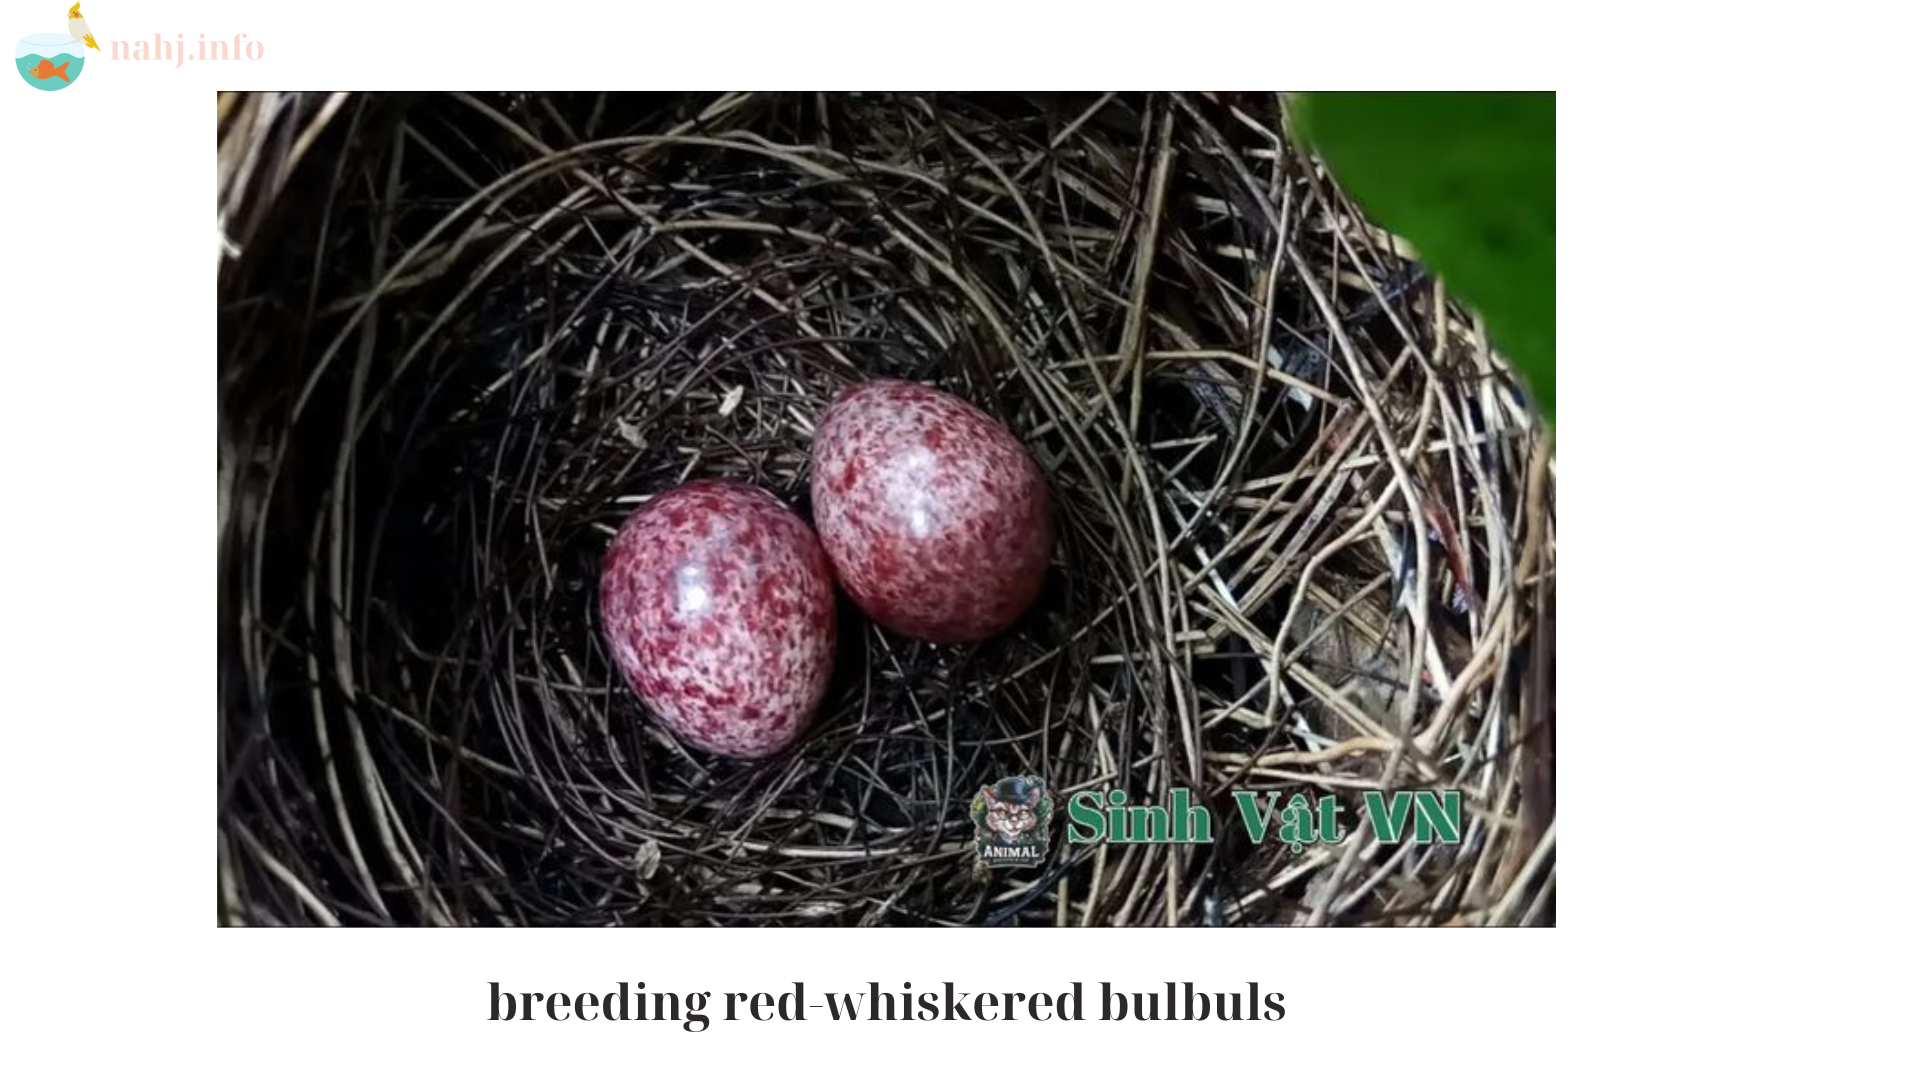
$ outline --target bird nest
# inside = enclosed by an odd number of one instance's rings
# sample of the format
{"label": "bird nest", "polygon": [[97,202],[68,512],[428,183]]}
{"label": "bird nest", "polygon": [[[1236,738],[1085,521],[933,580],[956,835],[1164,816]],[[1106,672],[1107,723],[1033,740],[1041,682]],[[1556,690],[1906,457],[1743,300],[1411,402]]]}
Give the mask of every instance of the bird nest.
{"label": "bird nest", "polygon": [[[1285,99],[1271,96],[243,95],[221,97],[219,918],[233,924],[1542,924],[1554,921],[1553,701],[1554,467],[1548,434],[1478,322],[1389,235],[1370,225],[1288,132]],[[936,383],[996,414],[1031,448],[1055,493],[1060,535],[1045,594],[1017,627],[983,645],[947,648],[899,638],[844,608],[838,667],[808,736],[774,760],[738,764],[688,749],[653,722],[610,665],[595,618],[598,565],[619,522],[652,494],[695,477],[751,480],[806,513],[812,425],[837,389],[870,376]],[[1122,790],[1138,805],[1186,788],[1216,822],[1210,844],[1071,844],[1060,833],[1040,867],[981,870],[968,803],[983,786],[1015,774],[1040,777],[1057,793]],[[1369,790],[1460,790],[1466,825],[1459,843],[1391,844],[1360,826],[1338,845],[1251,844],[1231,793],[1332,796],[1352,824]]]}

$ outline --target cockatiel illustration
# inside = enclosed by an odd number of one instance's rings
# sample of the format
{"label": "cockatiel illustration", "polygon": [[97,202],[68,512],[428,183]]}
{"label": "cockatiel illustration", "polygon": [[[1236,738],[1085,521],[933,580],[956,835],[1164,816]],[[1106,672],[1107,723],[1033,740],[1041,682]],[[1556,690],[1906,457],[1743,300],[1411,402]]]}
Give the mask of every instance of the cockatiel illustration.
{"label": "cockatiel illustration", "polygon": [[77,41],[83,41],[87,47],[99,50],[99,47],[89,29],[85,20],[81,15],[80,3],[75,3],[68,12],[68,28],[70,36]]}

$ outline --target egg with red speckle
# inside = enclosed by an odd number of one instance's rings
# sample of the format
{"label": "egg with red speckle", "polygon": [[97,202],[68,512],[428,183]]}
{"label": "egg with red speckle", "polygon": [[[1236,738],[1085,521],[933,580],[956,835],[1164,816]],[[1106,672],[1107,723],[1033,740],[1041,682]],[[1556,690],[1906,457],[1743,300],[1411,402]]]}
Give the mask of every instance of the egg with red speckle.
{"label": "egg with red speckle", "polygon": [[820,420],[811,452],[811,493],[818,534],[843,588],[874,621],[903,635],[939,643],[978,642],[1006,629],[1030,607],[1042,588],[1054,539],[1051,498],[1040,470],[1023,445],[997,420],[956,396],[917,383],[874,380],[842,391]]}
{"label": "egg with red speckle", "polygon": [[688,744],[739,760],[765,758],[791,745],[807,729],[828,687],[835,647],[835,600],[830,566],[812,529],[796,514],[769,492],[740,482],[699,481],[668,491],[647,502],[624,523],[605,557],[601,573],[600,610],[605,641],[619,672],[661,723]]}

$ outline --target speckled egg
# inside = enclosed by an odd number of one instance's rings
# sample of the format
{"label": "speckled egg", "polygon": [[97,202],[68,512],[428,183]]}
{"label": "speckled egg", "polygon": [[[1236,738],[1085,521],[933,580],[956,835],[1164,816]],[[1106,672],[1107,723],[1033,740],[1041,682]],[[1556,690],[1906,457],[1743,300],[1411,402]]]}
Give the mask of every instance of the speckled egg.
{"label": "speckled egg", "polygon": [[1054,539],[1051,500],[1041,472],[1022,444],[994,418],[953,395],[916,383],[877,380],[843,390],[820,420],[812,450],[811,497],[821,541],[843,588],[874,621],[903,635],[940,643],[978,642],[1007,628],[1034,602],[1043,583]]}
{"label": "speckled egg", "polygon": [[814,533],[803,520],[770,493],[743,483],[700,481],[660,494],[636,511],[621,528],[605,558],[601,573],[600,610],[606,643],[619,671],[660,722],[689,744],[720,755],[748,760],[770,756],[792,744],[807,728],[827,689],[835,648],[835,603],[830,566]]}

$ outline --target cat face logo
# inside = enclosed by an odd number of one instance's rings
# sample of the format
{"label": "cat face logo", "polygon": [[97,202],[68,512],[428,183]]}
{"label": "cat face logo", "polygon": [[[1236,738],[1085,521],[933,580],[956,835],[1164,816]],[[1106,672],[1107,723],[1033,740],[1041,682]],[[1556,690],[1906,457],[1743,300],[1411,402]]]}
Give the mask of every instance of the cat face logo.
{"label": "cat face logo", "polygon": [[1046,860],[1054,803],[1043,782],[1036,776],[1017,776],[1003,779],[996,784],[981,788],[971,804],[971,815],[976,827],[976,856],[982,867],[1029,867],[1038,865]]}

